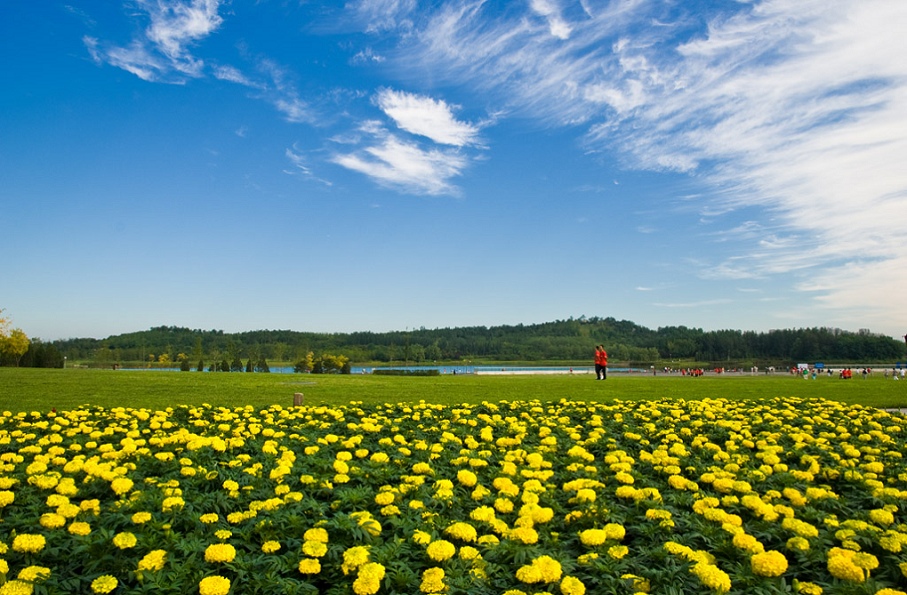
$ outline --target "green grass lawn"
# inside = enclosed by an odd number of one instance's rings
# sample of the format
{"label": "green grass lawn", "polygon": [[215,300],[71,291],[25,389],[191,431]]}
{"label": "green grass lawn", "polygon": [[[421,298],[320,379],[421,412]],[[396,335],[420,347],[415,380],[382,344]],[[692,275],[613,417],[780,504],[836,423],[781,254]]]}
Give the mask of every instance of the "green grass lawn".
{"label": "green grass lawn", "polygon": [[729,375],[694,378],[664,375],[652,376],[611,374],[606,382],[598,382],[589,374],[563,375],[540,375],[404,377],[361,375],[326,375],[125,371],[74,369],[61,370],[0,368],[0,409],[11,411],[40,411],[72,409],[84,405],[159,409],[180,404],[207,404],[230,407],[245,406],[292,405],[294,392],[304,393],[306,404],[333,405],[359,401],[367,403],[424,401],[443,404],[536,400],[543,401],[573,400],[596,401],[675,398],[680,399],[724,398],[729,399],[757,399],[779,397],[823,398],[876,407],[907,407],[907,381],[885,380],[880,372],[865,381],[860,376],[849,380],[821,376],[816,380],[805,380],[785,374],[771,376]]}

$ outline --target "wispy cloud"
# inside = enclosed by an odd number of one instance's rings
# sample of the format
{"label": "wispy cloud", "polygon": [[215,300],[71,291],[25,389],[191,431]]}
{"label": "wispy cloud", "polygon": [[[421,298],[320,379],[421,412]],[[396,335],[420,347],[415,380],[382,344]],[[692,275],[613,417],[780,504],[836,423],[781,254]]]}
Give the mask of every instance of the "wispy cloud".
{"label": "wispy cloud", "polygon": [[417,4],[416,0],[356,0],[348,3],[347,7],[363,25],[366,32],[374,33],[384,31],[399,29],[408,29],[412,27],[411,15]]}
{"label": "wispy cloud", "polygon": [[407,193],[431,195],[458,194],[458,190],[451,180],[460,175],[467,164],[467,158],[452,149],[424,149],[414,142],[405,140],[388,132],[373,121],[363,126],[362,132],[367,134],[370,145],[350,153],[336,153],[332,158],[333,162],[345,168],[365,174],[380,185]]}
{"label": "wispy cloud", "polygon": [[562,16],[560,8],[556,0],[530,0],[530,6],[533,12],[545,18],[549,26],[549,30],[551,35],[559,39],[565,40],[569,38],[572,29]]}
{"label": "wispy cloud", "polygon": [[444,101],[404,92],[385,89],[380,91],[376,99],[378,106],[402,129],[410,133],[426,137],[437,143],[460,147],[476,144],[479,131],[478,127],[468,123],[459,121],[453,115],[452,108]]}
{"label": "wispy cloud", "polygon": [[331,186],[334,184],[330,181],[316,176],[309,165],[305,156],[296,146],[286,149],[285,154],[288,160],[292,163],[293,169],[283,171],[290,175],[297,175],[309,180],[316,181],[327,186]]}
{"label": "wispy cloud", "polygon": [[[585,140],[592,149],[619,157],[628,168],[693,172],[714,190],[701,206],[714,212],[707,222],[713,229],[724,223],[729,233],[713,235],[715,241],[736,242],[741,248],[703,264],[703,274],[742,279],[796,274],[811,280],[795,286],[816,305],[843,309],[857,307],[878,317],[899,308],[895,280],[907,275],[907,247],[899,221],[907,203],[907,62],[894,57],[907,55],[907,37],[896,23],[907,23],[907,5],[886,0],[772,0],[723,6],[705,22],[682,5],[633,1],[608,3],[582,2],[582,13],[561,11],[554,0],[536,0],[530,3],[530,17],[513,12],[496,14],[483,2],[449,2],[420,21],[424,23],[396,58],[406,68],[414,62],[448,82],[485,90],[487,97],[511,110],[554,126],[586,124]],[[739,229],[736,210],[748,206],[751,223]],[[870,284],[893,290],[868,293],[853,286]]]}
{"label": "wispy cloud", "polygon": [[265,89],[264,85],[251,79],[236,67],[229,65],[220,65],[213,68],[212,72],[215,78],[237,84],[252,88],[261,89]]}
{"label": "wispy cloud", "polygon": [[137,4],[147,15],[150,22],[141,36],[134,39],[126,46],[99,43],[97,38],[87,37],[83,40],[95,61],[105,62],[128,71],[147,81],[181,82],[184,77],[196,77],[202,74],[204,61],[191,54],[190,47],[195,43],[207,37],[221,25],[222,19],[218,13],[220,0],[191,0],[187,2],[172,0],[139,0]]}

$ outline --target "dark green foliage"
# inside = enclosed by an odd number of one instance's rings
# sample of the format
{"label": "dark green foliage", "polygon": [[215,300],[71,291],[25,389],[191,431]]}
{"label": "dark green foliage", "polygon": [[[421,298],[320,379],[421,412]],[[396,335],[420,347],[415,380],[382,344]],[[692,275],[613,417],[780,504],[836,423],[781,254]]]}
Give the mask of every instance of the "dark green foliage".
{"label": "dark green foliage", "polygon": [[372,374],[387,376],[439,376],[441,372],[437,369],[419,369],[415,370],[387,368],[380,368],[373,370]]}
{"label": "dark green foliage", "polygon": [[730,330],[710,331],[682,326],[661,327],[655,330],[612,318],[581,318],[531,325],[429,329],[381,333],[366,332],[326,334],[280,330],[264,330],[232,334],[175,327],[158,327],[145,331],[110,337],[106,339],[73,339],[55,342],[51,345],[74,361],[96,360],[100,351],[115,354],[117,361],[141,361],[146,353],[177,353],[210,354],[212,358],[236,362],[241,355],[254,361],[282,359],[278,354],[296,362],[304,359],[306,353],[342,353],[352,362],[403,362],[413,364],[429,364],[444,361],[590,361],[594,344],[605,344],[611,361],[649,363],[670,359],[721,362],[737,361],[754,362],[835,362],[862,363],[903,361],[906,349],[902,341],[865,331],[853,332],[827,328],[776,330],[765,332]]}
{"label": "dark green foliage", "polygon": [[[53,344],[43,342],[39,339],[35,339],[30,342],[28,349],[19,362],[19,367],[54,368],[64,368],[64,360],[63,356],[57,347]],[[13,366],[13,361],[8,364]]]}

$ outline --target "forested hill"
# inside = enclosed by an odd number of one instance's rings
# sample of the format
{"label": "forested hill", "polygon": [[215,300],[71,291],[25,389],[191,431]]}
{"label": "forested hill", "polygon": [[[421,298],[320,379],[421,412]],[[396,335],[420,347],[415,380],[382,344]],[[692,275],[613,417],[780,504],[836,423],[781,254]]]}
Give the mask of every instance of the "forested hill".
{"label": "forested hill", "polygon": [[102,339],[72,339],[53,342],[53,346],[71,361],[121,362],[159,360],[162,355],[175,362],[181,355],[193,362],[240,358],[265,359],[271,361],[299,361],[309,352],[345,355],[355,362],[398,362],[423,363],[461,361],[567,361],[581,363],[591,359],[595,344],[604,344],[612,361],[650,362],[678,359],[706,362],[846,362],[850,363],[895,362],[905,359],[905,343],[865,331],[854,333],[838,329],[816,328],[762,332],[730,330],[709,331],[681,326],[650,329],[625,320],[583,317],[539,324],[507,326],[428,329],[389,332],[321,333],[275,330],[229,333],[164,326]]}

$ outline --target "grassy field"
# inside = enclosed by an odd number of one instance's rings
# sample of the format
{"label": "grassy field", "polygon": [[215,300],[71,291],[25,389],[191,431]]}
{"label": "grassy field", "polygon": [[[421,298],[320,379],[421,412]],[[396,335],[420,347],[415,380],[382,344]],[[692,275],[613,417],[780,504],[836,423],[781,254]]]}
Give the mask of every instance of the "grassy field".
{"label": "grassy field", "polygon": [[612,374],[606,382],[598,382],[589,374],[552,375],[401,377],[362,375],[319,375],[82,370],[57,370],[0,368],[0,408],[9,411],[35,411],[64,410],[86,405],[159,409],[180,404],[207,404],[232,407],[249,405],[263,407],[275,404],[292,406],[294,393],[303,392],[306,404],[338,405],[356,401],[368,403],[426,402],[444,404],[537,400],[545,402],[564,399],[601,402],[614,400],[723,398],[730,399],[759,399],[777,397],[823,398],[876,407],[907,407],[907,381],[885,380],[880,372],[866,380],[859,377],[848,380],[821,376],[816,380],[805,380],[785,374],[752,376],[735,374],[697,378],[664,375],[650,376]]}

